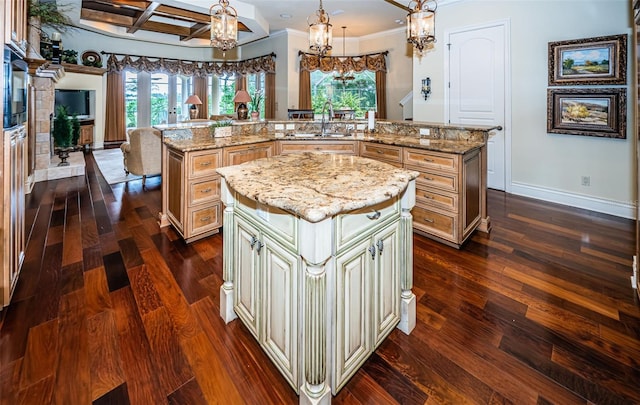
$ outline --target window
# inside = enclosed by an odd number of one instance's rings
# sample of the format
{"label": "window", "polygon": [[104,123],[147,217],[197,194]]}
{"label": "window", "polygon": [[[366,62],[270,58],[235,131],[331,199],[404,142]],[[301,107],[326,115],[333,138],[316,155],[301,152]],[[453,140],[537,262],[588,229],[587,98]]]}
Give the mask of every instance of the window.
{"label": "window", "polygon": [[312,105],[315,113],[321,113],[324,103],[329,99],[331,99],[334,109],[338,109],[342,108],[355,110],[355,114],[356,118],[364,118],[367,111],[377,109],[375,72],[369,71],[365,71],[358,73],[353,73],[354,80],[343,82],[334,79],[336,72],[330,72],[326,73],[316,70],[311,72],[311,87]]}
{"label": "window", "polygon": [[265,73],[261,73],[247,74],[247,90],[249,94],[253,97],[256,93],[261,92],[263,96],[262,101],[260,105],[260,116],[262,119],[265,115],[265,104],[264,100],[265,90]]}
{"label": "window", "polygon": [[192,76],[172,75],[156,72],[152,73],[131,71],[125,71],[125,101],[126,123],[127,128],[151,126],[155,125],[172,123],[188,120],[188,107],[183,103],[192,92]]}

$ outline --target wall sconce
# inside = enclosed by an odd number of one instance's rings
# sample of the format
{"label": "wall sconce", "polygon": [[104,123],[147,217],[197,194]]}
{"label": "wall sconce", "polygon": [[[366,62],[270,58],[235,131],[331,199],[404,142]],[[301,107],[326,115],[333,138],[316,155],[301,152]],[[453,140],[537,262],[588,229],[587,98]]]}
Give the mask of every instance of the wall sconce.
{"label": "wall sconce", "polygon": [[430,78],[426,77],[428,78],[422,79],[421,93],[422,93],[425,100],[427,100],[431,93],[431,82]]}

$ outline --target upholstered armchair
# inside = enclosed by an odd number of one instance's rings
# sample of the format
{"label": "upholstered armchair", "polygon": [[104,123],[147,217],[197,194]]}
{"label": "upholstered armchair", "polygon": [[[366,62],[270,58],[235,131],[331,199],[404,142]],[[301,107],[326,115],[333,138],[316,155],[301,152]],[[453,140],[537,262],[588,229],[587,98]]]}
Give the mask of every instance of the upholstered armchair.
{"label": "upholstered armchair", "polygon": [[128,176],[129,173],[142,176],[142,184],[144,189],[147,176],[161,175],[161,133],[158,129],[150,128],[136,128],[128,131],[127,136],[128,140],[120,145],[123,155],[124,169]]}

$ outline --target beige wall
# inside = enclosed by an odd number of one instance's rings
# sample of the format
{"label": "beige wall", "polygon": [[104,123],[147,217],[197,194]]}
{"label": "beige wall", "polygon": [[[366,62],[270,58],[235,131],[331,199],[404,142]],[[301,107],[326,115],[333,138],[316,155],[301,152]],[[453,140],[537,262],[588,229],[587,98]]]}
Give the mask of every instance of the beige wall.
{"label": "beige wall", "polygon": [[412,51],[406,40],[406,28],[400,28],[394,30],[366,36],[360,38],[360,43],[359,54],[365,54],[379,52],[388,51],[387,62],[387,118],[390,120],[403,120],[403,115],[402,108],[399,103],[412,89],[412,78],[413,74],[412,57]]}
{"label": "beige wall", "polygon": [[[413,81],[414,94],[419,94],[420,77],[431,76],[433,95],[426,102],[420,98],[414,98],[414,119],[428,121],[442,121],[445,116],[444,95],[445,91],[444,74],[446,63],[446,33],[457,28],[503,20],[510,22],[511,94],[511,181],[507,188],[516,193],[628,217],[633,216],[633,203],[635,199],[635,143],[632,117],[634,117],[632,92],[628,91],[627,140],[570,135],[548,134],[546,130],[547,62],[548,42],[617,34],[627,34],[631,32],[630,2],[626,0],[537,1],[529,0],[512,1],[476,0],[455,3],[439,7],[436,22],[438,41],[433,49],[421,58],[415,57]],[[581,186],[581,176],[591,176],[591,187]],[[629,69],[628,82],[631,82],[633,70]],[[633,61],[634,54],[630,52],[629,61]]]}

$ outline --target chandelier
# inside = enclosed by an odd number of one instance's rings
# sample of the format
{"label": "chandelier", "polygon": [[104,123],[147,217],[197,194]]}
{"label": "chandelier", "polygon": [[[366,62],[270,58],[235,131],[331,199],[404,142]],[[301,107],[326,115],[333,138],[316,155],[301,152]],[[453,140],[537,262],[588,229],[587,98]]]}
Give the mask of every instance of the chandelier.
{"label": "chandelier", "polygon": [[[408,6],[411,10],[407,17],[407,41],[410,43],[421,53],[428,44],[436,41],[435,36],[435,13],[437,4],[435,0],[419,0],[415,1],[411,1]],[[411,4],[415,4],[413,8]]]}
{"label": "chandelier", "polygon": [[209,11],[211,24],[211,46],[225,51],[235,47],[237,44],[237,37],[238,31],[237,27],[238,21],[236,8],[231,7],[228,0],[219,0],[219,4],[215,4],[211,6]]}
{"label": "chandelier", "polygon": [[[313,16],[309,16],[307,19],[309,26],[309,48],[313,51],[317,52],[322,58],[328,51],[332,49],[332,26],[329,22],[329,16],[322,7],[322,0],[320,0],[320,6]],[[315,18],[312,23],[308,20],[313,17]]]}
{"label": "chandelier", "polygon": [[[343,85],[347,82],[346,81],[354,80],[355,78],[352,72],[345,73],[344,70],[344,60],[341,64],[341,67],[338,73],[339,74],[334,77],[334,80],[341,81]],[[346,26],[342,26],[343,34],[343,50],[342,54],[343,60],[345,57],[345,34]]]}

